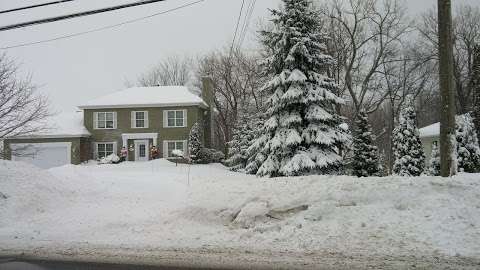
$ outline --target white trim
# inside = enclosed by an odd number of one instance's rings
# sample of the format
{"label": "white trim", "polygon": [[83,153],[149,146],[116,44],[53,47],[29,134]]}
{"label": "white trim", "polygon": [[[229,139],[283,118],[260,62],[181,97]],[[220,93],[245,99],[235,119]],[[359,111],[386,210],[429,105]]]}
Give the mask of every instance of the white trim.
{"label": "white trim", "polygon": [[127,141],[130,139],[134,140],[137,139],[152,139],[153,141],[153,145],[156,146],[157,146],[158,133],[125,133],[123,134],[122,135],[122,141],[123,145],[121,146],[124,146],[128,148]]}
{"label": "white trim", "polygon": [[[164,128],[183,128],[187,127],[187,114],[188,110],[186,109],[173,109],[169,110],[164,110]],[[176,112],[180,112],[178,111],[182,111],[183,117],[183,125],[181,126],[176,126],[176,120],[177,120],[176,116]],[[174,112],[175,117],[174,118],[175,126],[169,126],[168,123],[168,112]]]}
{"label": "white trim", "polygon": [[[114,111],[103,111],[99,112],[95,112],[93,113],[94,121],[94,129],[99,130],[110,130],[117,129],[117,113]],[[107,127],[104,128],[98,127],[98,114],[100,113],[105,113],[105,126],[106,126],[106,114],[108,113],[112,113],[113,115],[113,128],[107,128]]]}
{"label": "white trim", "polygon": [[98,141],[99,142],[94,142],[94,159],[98,159],[98,144],[113,144],[113,152],[111,153],[118,155],[117,142],[115,141],[110,142],[106,142]]}
{"label": "white trim", "polygon": [[187,140],[164,140],[163,143],[163,156],[164,158],[173,159],[177,157],[169,157],[168,154],[168,143],[173,143],[182,142],[183,144],[183,149],[184,155],[186,155],[187,149]]}
{"label": "white trim", "polygon": [[195,106],[199,106],[203,108],[208,108],[209,106],[204,102],[195,102],[193,103],[179,103],[157,104],[130,104],[108,105],[81,105],[77,107],[80,109],[106,109],[127,108],[151,108],[162,107],[160,108],[167,107],[174,107]]}
{"label": "white trim", "polygon": [[[149,127],[148,118],[148,111],[131,111],[131,128],[136,129],[145,129]],[[136,114],[137,112],[141,112],[144,113],[144,117],[143,122],[144,120],[144,126],[142,127],[137,127],[136,124]]]}
{"label": "white trim", "polygon": [[[71,157],[72,153],[71,149],[72,147],[72,143],[70,142],[51,142],[49,143],[16,143],[10,144],[10,148],[11,150],[15,150],[20,148],[29,147],[29,146],[37,148],[61,147],[67,147],[68,154],[67,155],[67,160],[70,165],[71,163]],[[13,155],[12,156],[12,162],[16,160],[17,156]]]}

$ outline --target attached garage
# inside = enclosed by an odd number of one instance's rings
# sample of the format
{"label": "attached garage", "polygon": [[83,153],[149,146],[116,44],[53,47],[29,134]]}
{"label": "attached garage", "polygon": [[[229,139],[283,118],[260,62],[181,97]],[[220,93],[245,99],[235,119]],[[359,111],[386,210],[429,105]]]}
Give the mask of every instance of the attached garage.
{"label": "attached garage", "polygon": [[48,169],[49,168],[60,166],[68,164],[71,164],[71,154],[72,142],[55,142],[53,143],[15,143],[10,145],[10,148],[16,153],[12,157],[12,161],[21,161],[25,162],[30,163],[40,168]]}
{"label": "attached garage", "polygon": [[40,168],[46,169],[54,167],[62,166],[66,164],[79,164],[91,158],[91,147],[90,134],[83,125],[82,116],[81,112],[73,114],[62,114],[50,119],[50,128],[44,132],[31,134],[23,136],[10,137],[4,140],[6,158],[15,161],[21,161],[30,163]]}

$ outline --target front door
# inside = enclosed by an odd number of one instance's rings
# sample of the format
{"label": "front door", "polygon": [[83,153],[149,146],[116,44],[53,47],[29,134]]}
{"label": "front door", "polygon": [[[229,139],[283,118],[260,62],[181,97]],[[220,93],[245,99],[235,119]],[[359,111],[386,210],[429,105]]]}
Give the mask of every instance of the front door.
{"label": "front door", "polygon": [[149,159],[149,152],[148,148],[149,142],[148,140],[136,140],[134,141],[135,147],[135,161],[148,161]]}

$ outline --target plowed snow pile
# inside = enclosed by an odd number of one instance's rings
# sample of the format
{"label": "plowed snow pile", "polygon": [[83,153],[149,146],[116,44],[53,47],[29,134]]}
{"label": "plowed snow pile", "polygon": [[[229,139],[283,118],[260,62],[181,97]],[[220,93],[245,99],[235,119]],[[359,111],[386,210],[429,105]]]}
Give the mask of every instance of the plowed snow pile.
{"label": "plowed snow pile", "polygon": [[229,171],[221,165],[177,165],[161,159],[153,162],[100,165],[65,166],[45,171],[23,164],[4,161],[0,163],[0,197],[1,209],[0,246],[19,249],[46,248],[59,245],[68,248],[87,245],[94,252],[104,247],[130,248],[138,250],[173,249],[241,250],[251,252],[258,250],[297,252],[312,254],[316,252],[337,252],[347,254],[378,254],[388,256],[430,254],[480,258],[480,174],[463,174],[452,179],[432,177],[405,178],[399,177],[373,178],[358,178],[343,176],[318,176],[263,179]]}
{"label": "plowed snow pile", "polygon": [[0,226],[6,226],[8,222],[18,220],[26,216],[32,216],[49,210],[55,208],[55,204],[65,199],[67,191],[62,189],[63,184],[63,180],[58,179],[46,171],[43,171],[29,164],[20,162],[12,162],[0,160]]}

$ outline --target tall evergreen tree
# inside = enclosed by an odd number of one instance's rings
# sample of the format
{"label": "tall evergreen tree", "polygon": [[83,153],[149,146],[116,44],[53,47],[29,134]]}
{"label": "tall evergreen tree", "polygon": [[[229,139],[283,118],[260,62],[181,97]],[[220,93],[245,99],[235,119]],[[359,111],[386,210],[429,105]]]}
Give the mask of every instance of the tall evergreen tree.
{"label": "tall evergreen tree", "polygon": [[394,140],[393,151],[395,160],[393,167],[393,172],[398,175],[405,176],[420,176],[424,170],[425,164],[425,157],[418,130],[416,123],[416,115],[412,99],[408,97],[401,112],[398,125],[394,130]]}
{"label": "tall evergreen tree", "polygon": [[480,139],[480,44],[477,44],[474,49],[472,75],[470,83],[473,94],[474,95],[473,110],[472,114],[477,135],[478,142]]}
{"label": "tall evergreen tree", "polygon": [[473,120],[469,113],[457,117],[456,122],[456,130],[457,152],[458,170],[462,172],[475,173],[480,171],[480,152],[479,143],[476,131],[473,122]]}
{"label": "tall evergreen tree", "polygon": [[342,119],[336,112],[335,107],[343,103],[343,100],[335,95],[338,88],[333,79],[327,76],[327,71],[334,63],[334,59],[326,53],[325,36],[319,33],[318,11],[314,8],[310,0],[283,0],[283,8],[272,11],[273,19],[273,29],[266,31],[262,31],[262,41],[268,56],[265,60],[263,66],[265,75],[272,79],[262,88],[270,97],[267,103],[267,119],[264,126],[263,135],[255,144],[261,150],[254,160],[260,164],[256,175],[275,177],[275,176],[335,173],[342,167],[343,161],[338,151],[350,138],[341,127]]}
{"label": "tall evergreen tree", "polygon": [[435,176],[439,176],[440,174],[440,154],[439,149],[437,143],[434,143],[432,146],[431,156],[429,161],[428,168],[428,172],[427,170],[428,175]]}
{"label": "tall evergreen tree", "polygon": [[380,172],[379,171],[379,163],[378,148],[374,144],[375,139],[373,134],[372,129],[368,121],[368,116],[362,109],[359,113],[356,123],[356,128],[354,136],[354,146],[353,153],[354,151],[353,164],[353,175],[359,177],[378,176]]}

